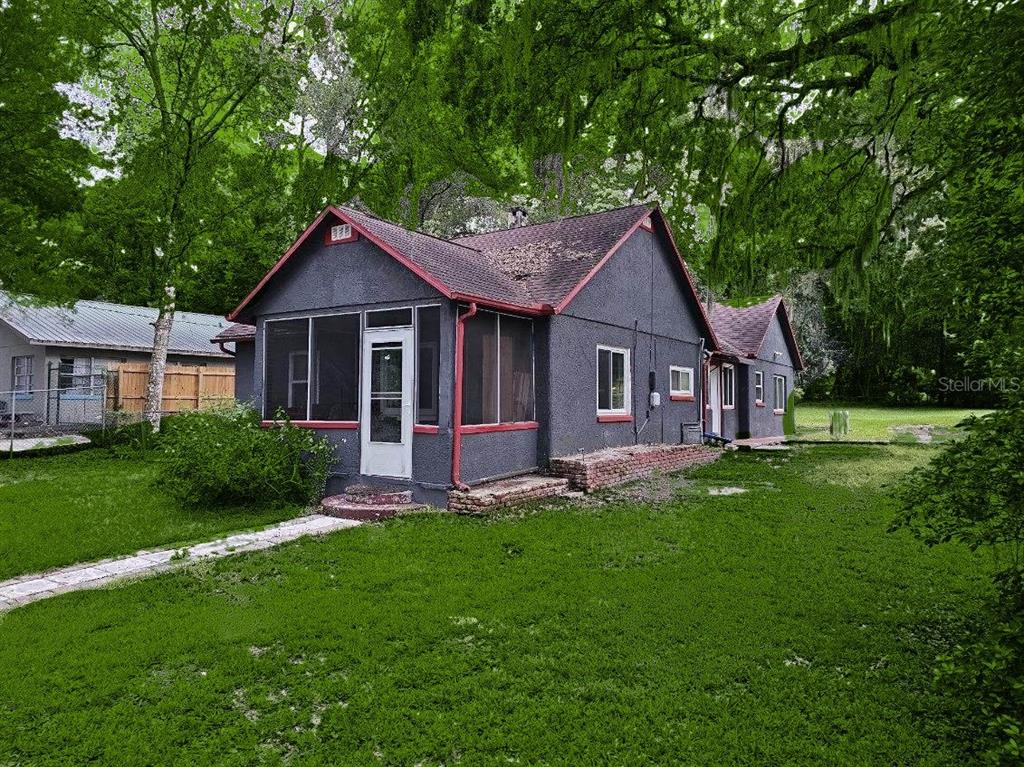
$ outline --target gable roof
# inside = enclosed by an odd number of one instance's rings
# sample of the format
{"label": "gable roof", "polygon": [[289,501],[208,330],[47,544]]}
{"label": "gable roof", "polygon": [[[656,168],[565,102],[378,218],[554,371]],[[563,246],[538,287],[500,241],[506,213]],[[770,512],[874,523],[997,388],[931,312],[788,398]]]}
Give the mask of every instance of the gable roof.
{"label": "gable roof", "polygon": [[461,245],[473,248],[493,271],[509,275],[536,303],[559,307],[564,306],[576,287],[645,219],[652,213],[651,206],[635,205],[602,212],[561,219],[550,222],[461,237],[453,240]]}
{"label": "gable roof", "polygon": [[[71,308],[56,306],[27,306],[16,303],[6,294],[0,293],[0,319],[27,339],[30,344],[150,352],[153,345],[154,324],[158,313],[156,309],[97,301],[77,301]],[[216,357],[229,357],[211,342],[212,337],[230,324],[220,316],[187,312],[175,312],[168,352],[172,353]]]}
{"label": "gable roof", "polygon": [[715,348],[714,333],[664,216],[656,205],[636,205],[539,224],[447,240],[411,230],[352,208],[331,206],[324,210],[233,312],[227,318],[237,321],[247,306],[326,218],[332,217],[350,224],[354,230],[393,257],[449,299],[477,302],[484,306],[533,314],[558,314],[619,248],[649,218],[664,231],[694,298],[694,303],[710,339],[710,348]]}
{"label": "gable roof", "polygon": [[792,326],[781,295],[776,295],[765,301],[743,307],[733,307],[715,302],[712,308],[711,319],[723,352],[739,357],[756,358],[760,353],[772,322],[776,316],[781,314],[781,324],[796,370],[802,370],[804,365]]}

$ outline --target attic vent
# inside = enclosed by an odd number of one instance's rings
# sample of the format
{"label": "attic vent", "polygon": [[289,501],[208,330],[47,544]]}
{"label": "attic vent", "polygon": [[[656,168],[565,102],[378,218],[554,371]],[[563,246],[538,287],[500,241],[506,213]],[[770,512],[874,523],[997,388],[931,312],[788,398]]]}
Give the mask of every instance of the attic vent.
{"label": "attic vent", "polygon": [[333,243],[348,240],[352,238],[352,229],[350,224],[344,223],[331,226],[329,234],[329,242]]}

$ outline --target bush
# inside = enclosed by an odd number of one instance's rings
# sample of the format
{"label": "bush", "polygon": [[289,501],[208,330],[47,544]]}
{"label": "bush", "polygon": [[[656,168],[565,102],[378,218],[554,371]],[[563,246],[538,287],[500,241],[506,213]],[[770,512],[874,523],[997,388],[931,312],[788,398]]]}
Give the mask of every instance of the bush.
{"label": "bush", "polygon": [[245,503],[290,502],[308,503],[317,501],[323,494],[333,453],[330,443],[309,430],[298,428],[286,420],[271,428],[262,428],[258,413],[245,405],[230,408],[184,413],[166,421],[161,432],[162,463],[160,477],[161,484],[182,503],[191,506],[224,506]]}
{"label": "bush", "polygon": [[115,422],[101,429],[93,429],[83,432],[93,445],[97,447],[110,449],[120,453],[128,453],[153,450],[157,445],[158,433],[154,432],[151,424],[145,420],[136,420],[132,422],[127,421],[120,423]]}
{"label": "bush", "polygon": [[972,700],[971,723],[979,733],[980,749],[989,764],[1021,764],[1024,751],[1024,564],[1024,405],[1019,400],[1003,410],[964,422],[968,436],[951,444],[927,466],[913,471],[899,493],[903,509],[895,525],[909,527],[929,545],[955,541],[972,548],[990,551],[995,562],[995,596],[981,619],[951,653],[938,657],[937,682],[959,698]]}

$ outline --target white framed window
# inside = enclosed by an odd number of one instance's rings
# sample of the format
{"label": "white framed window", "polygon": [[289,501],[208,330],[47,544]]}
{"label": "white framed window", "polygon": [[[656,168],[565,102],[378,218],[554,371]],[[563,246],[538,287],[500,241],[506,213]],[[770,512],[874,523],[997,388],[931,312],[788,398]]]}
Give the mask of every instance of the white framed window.
{"label": "white framed window", "polygon": [[[304,409],[308,408],[307,400],[309,376],[309,358],[308,351],[290,351],[288,357],[289,362],[288,371],[288,390],[287,403],[289,409],[300,407]],[[308,418],[308,410],[304,417]]]}
{"label": "white framed window", "polygon": [[670,366],[669,371],[670,397],[674,399],[692,399],[694,395],[693,382],[693,368],[677,366]]}
{"label": "white framed window", "polygon": [[12,382],[12,389],[16,392],[26,393],[31,391],[33,383],[33,366],[34,358],[31,356],[15,356],[11,358]]}
{"label": "white framed window", "polygon": [[754,376],[754,394],[755,404],[764,404],[764,376],[762,371],[755,371]]}
{"label": "white framed window", "polygon": [[773,406],[776,414],[781,414],[785,412],[786,402],[786,378],[781,375],[774,375],[774,401]]}
{"label": "white framed window", "polygon": [[57,383],[63,395],[76,396],[94,395],[99,393],[91,391],[97,383],[94,379],[95,372],[94,367],[94,362],[92,358],[77,357],[73,358],[66,357],[59,359]]}
{"label": "white framed window", "polygon": [[329,242],[333,243],[338,242],[343,242],[352,239],[352,228],[350,224],[346,223],[340,223],[342,224],[331,225],[329,232]]}
{"label": "white framed window", "polygon": [[733,365],[729,364],[722,364],[722,409],[733,409],[735,405],[735,369]]}
{"label": "white framed window", "polygon": [[597,346],[597,415],[628,415],[631,411],[631,388],[630,353],[628,349],[602,346]]}

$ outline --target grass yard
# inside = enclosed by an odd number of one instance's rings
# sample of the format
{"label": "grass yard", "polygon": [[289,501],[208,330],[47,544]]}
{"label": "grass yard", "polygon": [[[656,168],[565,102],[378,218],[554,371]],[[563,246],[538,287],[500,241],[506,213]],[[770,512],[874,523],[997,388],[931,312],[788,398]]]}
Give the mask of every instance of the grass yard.
{"label": "grass yard", "polygon": [[[953,546],[927,549],[905,532],[886,532],[894,510],[882,485],[930,456],[929,448],[845,446],[730,455],[696,472],[674,499],[649,505],[627,492],[605,506],[572,503],[481,519],[439,514],[417,515],[187,569],[114,589],[68,594],[0,616],[0,764],[234,765],[781,764],[961,765],[968,739],[955,728],[956,703],[933,692],[929,669],[965,610],[988,586],[985,560]],[[710,489],[743,486],[745,494],[712,496]]]}
{"label": "grass yard", "polygon": [[797,434],[799,439],[828,440],[834,439],[829,433],[829,416],[833,410],[846,410],[850,412],[850,431],[843,439],[850,440],[879,440],[911,443],[926,441],[940,443],[956,435],[956,424],[972,415],[979,416],[992,411],[981,409],[922,407],[903,408],[837,404],[799,403],[796,408]]}
{"label": "grass yard", "polygon": [[287,506],[254,510],[243,508],[215,511],[183,509],[153,484],[157,467],[151,458],[116,458],[108,451],[95,449],[69,454],[0,460],[0,580],[58,566],[132,552],[144,548],[199,541],[228,532],[254,527],[292,517],[301,512],[299,507]]}

